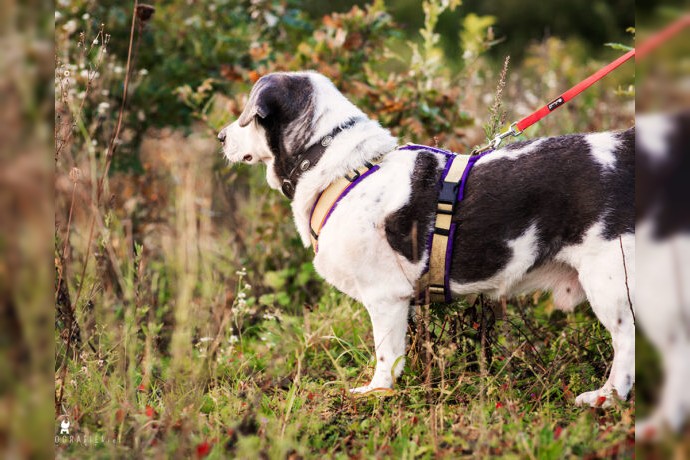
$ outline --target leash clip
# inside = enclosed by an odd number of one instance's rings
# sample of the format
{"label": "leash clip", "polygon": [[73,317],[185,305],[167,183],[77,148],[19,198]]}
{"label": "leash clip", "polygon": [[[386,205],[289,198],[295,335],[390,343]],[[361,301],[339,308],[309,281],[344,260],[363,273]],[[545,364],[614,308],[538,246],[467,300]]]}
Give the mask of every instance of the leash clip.
{"label": "leash clip", "polygon": [[509,136],[519,136],[524,131],[517,129],[517,122],[513,122],[510,126],[508,130],[495,136],[489,143],[481,147],[475,148],[471,153],[471,155],[476,155],[482,153],[486,151],[493,150],[497,149],[500,145],[503,139]]}
{"label": "leash clip", "polygon": [[509,136],[514,136],[514,137],[518,136],[523,132],[517,129],[517,122],[513,122],[510,126],[508,130],[503,133],[498,134],[489,144],[492,149],[497,149],[501,143],[503,139]]}

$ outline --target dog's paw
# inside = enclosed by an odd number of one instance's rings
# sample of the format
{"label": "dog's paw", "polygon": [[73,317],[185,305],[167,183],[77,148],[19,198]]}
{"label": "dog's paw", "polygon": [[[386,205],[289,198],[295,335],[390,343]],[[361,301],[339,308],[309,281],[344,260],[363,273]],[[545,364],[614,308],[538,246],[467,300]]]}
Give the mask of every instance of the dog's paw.
{"label": "dog's paw", "polygon": [[361,396],[373,394],[382,395],[394,394],[394,391],[392,388],[384,387],[377,387],[370,385],[359,387],[349,390],[350,393],[356,396]]}
{"label": "dog's paw", "polygon": [[611,406],[613,401],[614,396],[611,391],[604,388],[583,393],[576,397],[575,402],[576,406],[588,406],[600,408],[606,408]]}

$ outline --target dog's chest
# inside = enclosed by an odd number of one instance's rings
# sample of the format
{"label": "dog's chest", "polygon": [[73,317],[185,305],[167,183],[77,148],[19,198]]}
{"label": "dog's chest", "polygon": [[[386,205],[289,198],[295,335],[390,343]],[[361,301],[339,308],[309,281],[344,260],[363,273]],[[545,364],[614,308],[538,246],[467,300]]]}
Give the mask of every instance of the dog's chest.
{"label": "dog's chest", "polygon": [[[319,249],[313,261],[317,272],[338,289],[358,300],[377,295],[370,286],[378,285],[380,290],[399,295],[410,295],[413,290],[413,285],[423,269],[423,262],[409,260],[390,244],[386,219],[410,203],[412,177],[415,166],[416,155],[410,152],[392,152],[382,164],[379,170],[364,180],[337,204],[319,237]],[[396,236],[402,239],[409,238],[409,231]]]}

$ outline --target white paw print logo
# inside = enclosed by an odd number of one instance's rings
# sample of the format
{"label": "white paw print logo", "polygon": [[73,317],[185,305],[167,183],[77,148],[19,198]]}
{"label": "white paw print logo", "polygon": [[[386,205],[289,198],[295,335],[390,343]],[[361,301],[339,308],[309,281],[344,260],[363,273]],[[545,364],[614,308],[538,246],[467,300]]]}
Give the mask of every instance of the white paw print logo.
{"label": "white paw print logo", "polygon": [[65,434],[69,435],[69,432],[70,422],[66,419],[61,422],[60,427],[61,427],[60,434]]}

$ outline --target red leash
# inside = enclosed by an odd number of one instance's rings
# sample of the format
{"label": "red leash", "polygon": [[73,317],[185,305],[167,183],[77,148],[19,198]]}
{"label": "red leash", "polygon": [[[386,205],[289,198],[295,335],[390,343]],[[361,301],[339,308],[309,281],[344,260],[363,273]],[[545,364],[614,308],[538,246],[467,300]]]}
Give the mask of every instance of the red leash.
{"label": "red leash", "polygon": [[635,56],[635,49],[633,49],[618,58],[568,90],[555,99],[538,110],[518,121],[515,125],[518,132],[521,132],[545,117],[557,108],[569,101],[624,63]]}
{"label": "red leash", "polygon": [[[474,150],[474,154],[497,148],[505,137],[520,135],[523,131],[548,115],[557,108],[569,101],[624,63],[636,55],[636,50],[632,49],[576,85],[571,88],[549,103],[515,123],[511,124],[509,130],[499,134],[486,146]],[[690,14],[686,14],[673,23],[640,44],[638,57],[641,59],[671,37],[690,26]]]}
{"label": "red leash", "polygon": [[477,150],[472,153],[478,153],[490,149],[496,149],[504,138],[510,136],[519,136],[523,131],[548,115],[556,109],[572,99],[624,63],[635,56],[635,49],[632,49],[568,90],[549,103],[532,113],[517,122],[511,124],[509,130],[496,136],[488,145]]}

